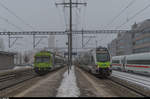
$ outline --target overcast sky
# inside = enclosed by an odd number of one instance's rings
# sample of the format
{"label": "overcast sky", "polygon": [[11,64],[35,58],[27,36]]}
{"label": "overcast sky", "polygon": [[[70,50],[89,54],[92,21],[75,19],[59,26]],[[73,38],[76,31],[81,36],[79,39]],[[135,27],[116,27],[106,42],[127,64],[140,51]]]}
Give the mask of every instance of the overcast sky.
{"label": "overcast sky", "polygon": [[[68,21],[67,9],[64,17],[64,10],[60,7],[56,7],[54,3],[64,1],[62,0],[0,0],[0,2],[22,19],[23,19],[25,23],[30,24],[30,26],[25,25],[22,21],[19,20],[13,15],[5,9],[0,5],[0,17],[4,17],[6,19],[10,22],[16,25],[19,28],[17,28],[13,26],[9,23],[0,18],[0,30],[3,31],[23,31],[21,30],[27,31],[34,30],[38,31],[50,30],[48,31],[57,30],[65,30],[66,28],[67,19]],[[118,26],[125,22],[129,19],[139,11],[148,5],[150,5],[150,0],[78,0],[80,1],[87,2],[87,6],[83,8],[83,6],[78,9],[74,9],[74,29],[88,29],[92,30],[99,29],[114,29]],[[126,24],[119,28],[117,29],[130,29],[132,24],[135,22],[140,22],[146,19],[149,19],[150,15],[150,8],[148,8],[131,20]],[[28,49],[32,49],[32,38],[27,36],[23,39],[20,39],[12,49],[20,50],[24,49],[26,50]],[[113,35],[101,35],[97,36],[96,34],[98,43],[98,45],[108,46],[107,45],[111,40],[115,38],[115,36]],[[66,41],[66,37],[57,37],[57,46],[64,46]],[[112,19],[116,17],[131,1],[132,3],[116,20],[112,22]],[[74,43],[78,43],[73,47],[81,47],[81,43],[80,45],[81,39],[78,35],[74,41]],[[96,46],[95,42],[95,38],[89,42],[89,47],[94,47]],[[46,39],[37,47],[46,47],[47,45],[47,41]],[[4,37],[6,50],[7,48],[8,50],[8,38]],[[85,44],[86,42],[89,39],[85,39]],[[30,28],[31,25],[34,29]]]}

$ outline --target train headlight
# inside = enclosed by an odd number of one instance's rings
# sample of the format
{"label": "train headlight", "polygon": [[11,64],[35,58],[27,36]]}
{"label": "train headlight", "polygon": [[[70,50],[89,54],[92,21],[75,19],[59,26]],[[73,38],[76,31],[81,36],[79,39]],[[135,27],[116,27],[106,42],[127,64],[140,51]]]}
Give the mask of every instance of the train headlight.
{"label": "train headlight", "polygon": [[99,65],[97,65],[97,69],[99,69]]}
{"label": "train headlight", "polygon": [[112,67],[112,64],[110,64],[110,67]]}

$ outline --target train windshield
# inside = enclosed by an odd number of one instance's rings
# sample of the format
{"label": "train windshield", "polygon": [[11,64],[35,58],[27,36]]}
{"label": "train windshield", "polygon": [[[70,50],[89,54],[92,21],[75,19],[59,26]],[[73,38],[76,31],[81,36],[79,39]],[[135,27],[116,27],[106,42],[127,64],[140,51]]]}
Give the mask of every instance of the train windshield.
{"label": "train windshield", "polygon": [[110,61],[110,57],[108,53],[97,53],[96,58],[97,56],[97,62],[103,62]]}
{"label": "train windshield", "polygon": [[35,60],[36,63],[49,63],[50,61],[50,57],[36,57]]}

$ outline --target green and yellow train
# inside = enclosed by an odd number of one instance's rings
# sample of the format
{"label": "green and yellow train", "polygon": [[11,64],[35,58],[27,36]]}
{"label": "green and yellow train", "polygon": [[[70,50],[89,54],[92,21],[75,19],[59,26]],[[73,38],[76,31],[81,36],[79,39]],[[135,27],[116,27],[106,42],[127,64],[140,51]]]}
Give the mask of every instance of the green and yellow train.
{"label": "green and yellow train", "polygon": [[55,70],[64,66],[65,66],[65,58],[59,55],[56,55],[56,54],[49,51],[43,51],[36,53],[34,57],[34,69],[37,74],[42,75],[43,75],[53,70]]}
{"label": "green and yellow train", "polygon": [[98,48],[97,48],[93,50],[91,50],[87,52],[82,52],[79,56],[76,61],[78,65],[78,66],[87,71],[99,77],[106,78],[111,75],[112,71],[111,67],[110,56],[108,49],[104,47],[100,47]]}

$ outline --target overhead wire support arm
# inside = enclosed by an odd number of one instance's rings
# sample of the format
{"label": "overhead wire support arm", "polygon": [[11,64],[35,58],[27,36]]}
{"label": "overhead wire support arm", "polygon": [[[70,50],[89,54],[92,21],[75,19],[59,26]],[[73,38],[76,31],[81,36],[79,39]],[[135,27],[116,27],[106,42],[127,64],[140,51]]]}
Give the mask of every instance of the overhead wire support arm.
{"label": "overhead wire support arm", "polygon": [[82,41],[83,47],[81,48],[85,48],[85,47],[90,41],[91,40],[93,39],[91,38],[96,38],[96,36],[83,36],[83,38],[89,38],[85,44],[84,45],[84,40]]}
{"label": "overhead wire support arm", "polygon": [[89,43],[92,38],[89,38],[87,42],[84,44],[83,48]]}
{"label": "overhead wire support arm", "polygon": [[[36,36],[34,33],[33,38],[33,48],[35,48],[39,45],[37,44],[41,44],[39,43],[45,38],[47,38],[47,36]],[[39,39],[36,43],[36,38],[39,38],[40,40]]]}
{"label": "overhead wire support arm", "polygon": [[[69,5],[71,4],[69,3],[55,3],[56,6],[61,5],[65,7],[71,7]],[[82,5],[87,6],[87,3],[78,3],[72,2],[72,5]]]}
{"label": "overhead wire support arm", "polygon": [[[144,32],[150,32],[150,31],[136,30],[84,30],[74,31],[73,29],[72,33],[77,35],[77,34],[81,35],[80,34],[84,35],[85,34],[110,34],[125,33],[129,33]],[[68,31],[25,31],[21,32],[0,32],[0,35],[68,35],[71,33]]]}
{"label": "overhead wire support arm", "polygon": [[65,31],[19,31],[21,32],[18,31],[16,32],[0,32],[0,35],[65,35],[69,32]]}
{"label": "overhead wire support arm", "polygon": [[[24,37],[11,37],[10,33],[8,36],[9,41],[8,39],[8,42],[9,48],[13,47],[13,45],[18,41],[16,40],[20,39]],[[11,45],[11,39],[15,39],[12,43]]]}

